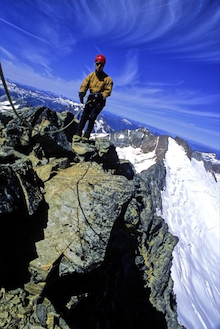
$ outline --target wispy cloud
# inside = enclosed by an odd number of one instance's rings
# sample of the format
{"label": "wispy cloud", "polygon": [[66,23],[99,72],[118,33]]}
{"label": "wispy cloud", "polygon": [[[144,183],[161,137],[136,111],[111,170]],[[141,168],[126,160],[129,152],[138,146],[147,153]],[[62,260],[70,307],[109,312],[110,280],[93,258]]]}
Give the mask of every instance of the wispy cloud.
{"label": "wispy cloud", "polygon": [[[62,50],[70,53],[72,47],[84,39],[93,38],[97,38],[101,40],[107,39],[109,44],[129,46],[131,48],[138,46],[148,50],[148,52],[171,52],[181,57],[206,61],[215,61],[219,60],[219,33],[220,7],[218,1],[200,0],[196,1],[188,0],[167,0],[166,2],[159,0],[149,0],[145,2],[141,0],[121,0],[83,1],[68,0],[63,3],[59,2],[42,1],[29,3],[30,9],[30,16],[26,22],[21,20],[25,17],[24,7],[28,12],[27,3],[24,2],[19,8],[22,17],[14,24],[0,17],[0,20],[23,33],[37,40]],[[39,13],[41,20],[34,16],[35,11]],[[32,26],[28,21],[33,21]]]}
{"label": "wispy cloud", "polygon": [[[76,24],[79,24],[79,19],[83,16],[86,23],[81,26],[82,35],[104,36],[108,35],[108,39],[110,43],[133,46],[140,46],[147,47],[149,51],[164,51],[178,53],[182,56],[188,57],[188,53],[189,47],[192,52],[192,58],[196,58],[202,60],[219,60],[219,46],[218,42],[219,30],[220,8],[218,1],[200,0],[195,2],[190,0],[179,0],[175,1],[167,0],[165,3],[160,0],[150,0],[145,4],[140,0],[135,1],[131,0],[124,1],[104,0],[101,2],[89,2],[85,0],[79,3],[73,2]],[[206,49],[204,56],[204,46]]]}
{"label": "wispy cloud", "polygon": [[[126,90],[126,94],[121,92],[114,92],[114,98],[115,102],[119,102],[122,98],[124,105],[125,109],[129,106],[135,114],[137,108],[142,113],[143,108],[153,112],[160,113],[161,116],[172,115],[178,116],[182,115],[190,117],[211,118],[219,120],[219,113],[207,110],[207,107],[210,107],[210,104],[215,103],[219,99],[219,95],[201,95],[199,96],[195,93],[189,97],[187,89],[184,96],[178,97],[179,93],[167,94],[165,90],[158,92],[153,93],[146,90],[144,94],[140,95],[139,90],[134,88],[129,90]],[[201,106],[199,107],[201,104],[204,106],[204,110],[201,110]],[[194,110],[195,106],[198,106],[198,110]]]}
{"label": "wispy cloud", "polygon": [[115,85],[117,85],[117,87],[121,87],[128,86],[132,84],[133,85],[138,83],[139,70],[138,63],[138,55],[136,51],[134,50],[130,50],[127,54],[127,55],[121,66],[122,71],[121,71],[119,75],[118,73],[114,81]]}
{"label": "wispy cloud", "polygon": [[[189,100],[186,92],[185,99],[182,98],[180,102],[178,102],[178,98],[176,94],[168,97],[164,91],[152,96],[139,98],[135,96],[135,91],[134,89],[129,93],[123,94],[123,100],[121,93],[114,93],[114,98],[110,99],[108,107],[116,114],[141,122],[144,125],[168,132],[172,136],[178,136],[194,142],[209,146],[219,150],[219,142],[220,138],[219,131],[220,121],[219,114],[208,111],[194,111]],[[216,97],[215,95],[206,98],[206,94],[202,97],[206,103],[213,101]],[[197,103],[197,96],[195,93],[191,98],[192,103]]]}
{"label": "wispy cloud", "polygon": [[23,29],[18,26],[16,26],[16,25],[9,22],[1,18],[0,17],[0,21],[8,25],[21,32],[35,39],[44,43],[49,44],[46,40],[42,38],[27,31]]}
{"label": "wispy cloud", "polygon": [[[48,5],[48,2],[38,2],[37,3],[32,2],[27,5],[24,3],[19,7],[20,17],[17,14],[15,22],[16,20],[17,24],[14,24],[7,20],[0,18],[0,22],[1,22],[39,42],[43,43],[48,46],[57,48],[56,51],[58,51],[61,47],[63,52],[67,52],[71,51],[71,47],[75,44],[77,40],[74,36],[72,32],[71,26],[73,22],[68,17],[68,13],[72,13],[72,8],[68,7],[68,2],[63,5],[59,4],[58,7],[56,4]],[[26,16],[28,11],[29,15],[27,18]],[[42,43],[40,46],[43,47]]]}
{"label": "wispy cloud", "polygon": [[17,60],[16,56],[15,56],[10,52],[4,48],[2,47],[0,47],[0,55],[1,53],[4,54],[5,57],[12,61],[16,61]]}

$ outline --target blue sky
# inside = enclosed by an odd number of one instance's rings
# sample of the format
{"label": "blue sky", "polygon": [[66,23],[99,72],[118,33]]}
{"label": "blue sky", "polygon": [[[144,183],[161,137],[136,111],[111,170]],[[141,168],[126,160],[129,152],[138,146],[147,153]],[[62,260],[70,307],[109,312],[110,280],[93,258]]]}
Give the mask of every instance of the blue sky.
{"label": "blue sky", "polygon": [[94,58],[99,53],[104,54],[108,60],[104,70],[113,78],[114,86],[112,96],[108,99],[105,109],[111,112],[140,122],[145,125],[169,132],[172,136],[179,136],[187,140],[220,150],[220,37],[220,0],[71,0],[0,0],[0,57],[5,76],[12,81],[61,94],[77,102],[80,84],[87,74],[94,70]]}

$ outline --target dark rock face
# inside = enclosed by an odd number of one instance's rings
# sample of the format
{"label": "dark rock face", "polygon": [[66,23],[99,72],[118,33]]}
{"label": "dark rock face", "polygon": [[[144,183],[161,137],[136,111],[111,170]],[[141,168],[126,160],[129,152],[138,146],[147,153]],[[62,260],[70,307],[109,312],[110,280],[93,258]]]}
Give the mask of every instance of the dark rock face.
{"label": "dark rock face", "polygon": [[[170,272],[172,261],[172,251],[178,239],[171,235],[165,222],[158,214],[161,204],[160,192],[164,185],[166,172],[161,158],[167,147],[167,137],[159,138],[141,129],[136,133],[121,133],[127,134],[123,141],[119,134],[114,136],[114,144],[107,138],[99,138],[86,144],[70,143],[77,124],[71,114],[65,113],[61,115],[46,108],[33,108],[22,111],[22,120],[12,115],[2,120],[0,135],[0,178],[1,204],[0,209],[1,233],[0,246],[1,250],[0,289],[0,328],[75,328],[79,329],[156,328],[181,328],[177,321],[176,304]],[[157,163],[139,175],[135,174],[131,164],[120,161],[115,148],[119,143],[128,144],[128,137],[131,144],[148,152],[157,149]]]}
{"label": "dark rock face", "polygon": [[20,161],[11,165],[0,165],[0,179],[1,183],[0,190],[0,211],[1,233],[0,243],[1,257],[0,255],[1,262],[0,281],[3,286],[8,287],[15,287],[23,283],[31,276],[28,270],[28,263],[36,257],[36,253],[35,242],[43,238],[43,228],[45,228],[47,213],[47,206],[41,191],[42,183],[34,172],[30,161]]}
{"label": "dark rock face", "polygon": [[[143,202],[145,206],[140,214],[142,223],[143,231],[142,241],[138,242],[141,247],[145,268],[144,277],[151,292],[150,299],[153,305],[159,310],[166,314],[171,316],[170,322],[171,328],[177,328],[178,326],[173,311],[176,310],[175,299],[172,293],[173,286],[173,282],[170,276],[171,263],[165,261],[168,259],[172,259],[172,253],[173,249],[179,240],[168,231],[168,227],[162,218],[157,215],[157,209],[161,209],[162,205],[160,191],[164,188],[166,172],[162,161],[140,173],[141,181],[141,185],[144,193]],[[163,302],[169,298],[169,304]],[[163,276],[162,276],[158,273],[163,273]]]}
{"label": "dark rock face", "polygon": [[110,134],[109,135],[109,139],[115,146],[116,147],[126,147],[131,146],[135,148],[140,148],[143,153],[155,152],[156,162],[160,161],[165,158],[164,157],[168,147],[168,136],[156,136],[149,132],[147,129],[143,128],[139,128],[139,129],[132,131],[128,130],[124,130],[119,132],[114,132]]}
{"label": "dark rock face", "polygon": [[178,137],[175,138],[175,139],[179,145],[180,145],[184,148],[189,159],[191,159],[192,155],[192,150],[190,146],[188,145],[186,141]]}
{"label": "dark rock face", "polygon": [[[212,160],[210,157],[206,157],[207,153],[206,155],[203,155],[201,152],[195,151],[192,152],[192,157],[199,161],[201,161],[203,162],[205,167],[207,171],[209,171],[213,173],[213,176],[216,173],[220,173],[220,169],[219,160],[215,161],[216,160],[216,156],[214,153]],[[214,159],[214,162],[213,160]]]}

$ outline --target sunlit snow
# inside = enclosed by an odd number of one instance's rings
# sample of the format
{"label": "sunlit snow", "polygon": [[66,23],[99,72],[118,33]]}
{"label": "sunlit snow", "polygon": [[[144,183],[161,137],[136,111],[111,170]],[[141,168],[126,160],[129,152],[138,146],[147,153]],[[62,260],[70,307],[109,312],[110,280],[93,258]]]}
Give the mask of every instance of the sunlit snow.
{"label": "sunlit snow", "polygon": [[[177,300],[178,321],[188,329],[220,329],[220,262],[220,223],[220,175],[207,172],[202,161],[198,161],[192,157],[191,161],[187,156],[183,148],[171,138],[169,138],[169,145],[164,162],[166,169],[166,186],[162,194],[162,216],[167,223],[172,234],[178,237],[179,241],[173,252],[173,256],[172,277],[174,281],[174,290]],[[151,153],[143,154],[140,148],[134,148],[130,147],[117,148],[117,152],[120,158],[129,160],[134,166],[137,172],[145,170],[155,163],[155,153]],[[207,159],[219,162],[212,154],[203,154]]]}
{"label": "sunlit snow", "polygon": [[171,137],[169,140],[169,147],[165,157],[166,175],[166,187],[162,194],[163,216],[168,224],[171,232],[179,238],[179,242],[176,247],[173,254],[174,260],[173,259],[172,275],[174,282],[174,290],[177,296],[178,313],[180,322],[188,329],[215,329],[220,328],[220,262],[220,242],[219,238],[220,228],[219,222],[220,218],[220,176],[216,174],[217,182],[212,174],[206,171],[202,162],[194,159],[190,161],[185,152]]}
{"label": "sunlit snow", "polygon": [[148,169],[151,166],[156,163],[156,156],[154,150],[153,152],[145,153],[140,149],[142,148],[134,148],[130,146],[126,147],[120,148],[118,146],[116,149],[117,153],[120,159],[124,159],[130,161],[134,166],[137,173],[139,173],[144,170]]}
{"label": "sunlit snow", "polygon": [[131,122],[130,121],[126,119],[122,119],[122,121],[129,125],[131,125]]}
{"label": "sunlit snow", "polygon": [[[6,111],[11,110],[11,106],[9,102],[10,101],[4,101],[0,103],[0,111]],[[16,109],[20,108],[19,107],[19,105],[14,104],[16,102],[13,102],[14,107]]]}

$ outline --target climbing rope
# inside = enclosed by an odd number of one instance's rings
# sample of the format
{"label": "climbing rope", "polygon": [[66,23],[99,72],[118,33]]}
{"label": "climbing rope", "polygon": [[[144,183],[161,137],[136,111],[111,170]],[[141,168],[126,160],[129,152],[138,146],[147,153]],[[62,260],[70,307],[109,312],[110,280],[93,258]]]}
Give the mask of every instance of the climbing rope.
{"label": "climbing rope", "polygon": [[[40,133],[40,130],[33,127],[29,124],[27,120],[23,119],[21,115],[17,112],[11,98],[3,72],[1,64],[1,61],[0,63],[0,74],[1,78],[4,88],[6,94],[8,98],[10,104],[15,114],[21,121],[25,126],[31,130],[34,130]],[[76,119],[74,115],[74,118],[65,126],[59,129],[51,131],[46,132],[44,133],[51,134],[52,134],[60,132],[68,128],[75,120],[76,123]],[[85,105],[93,101],[90,100],[81,106],[81,108],[77,114],[81,112],[84,109]]]}
{"label": "climbing rope", "polygon": [[28,128],[33,129],[33,128],[27,121],[22,118],[16,110],[13,103],[9,92],[7,86],[4,76],[1,64],[1,61],[0,64],[0,74],[3,85],[7,96],[10,104],[16,116],[21,120],[23,124],[27,126]]}

